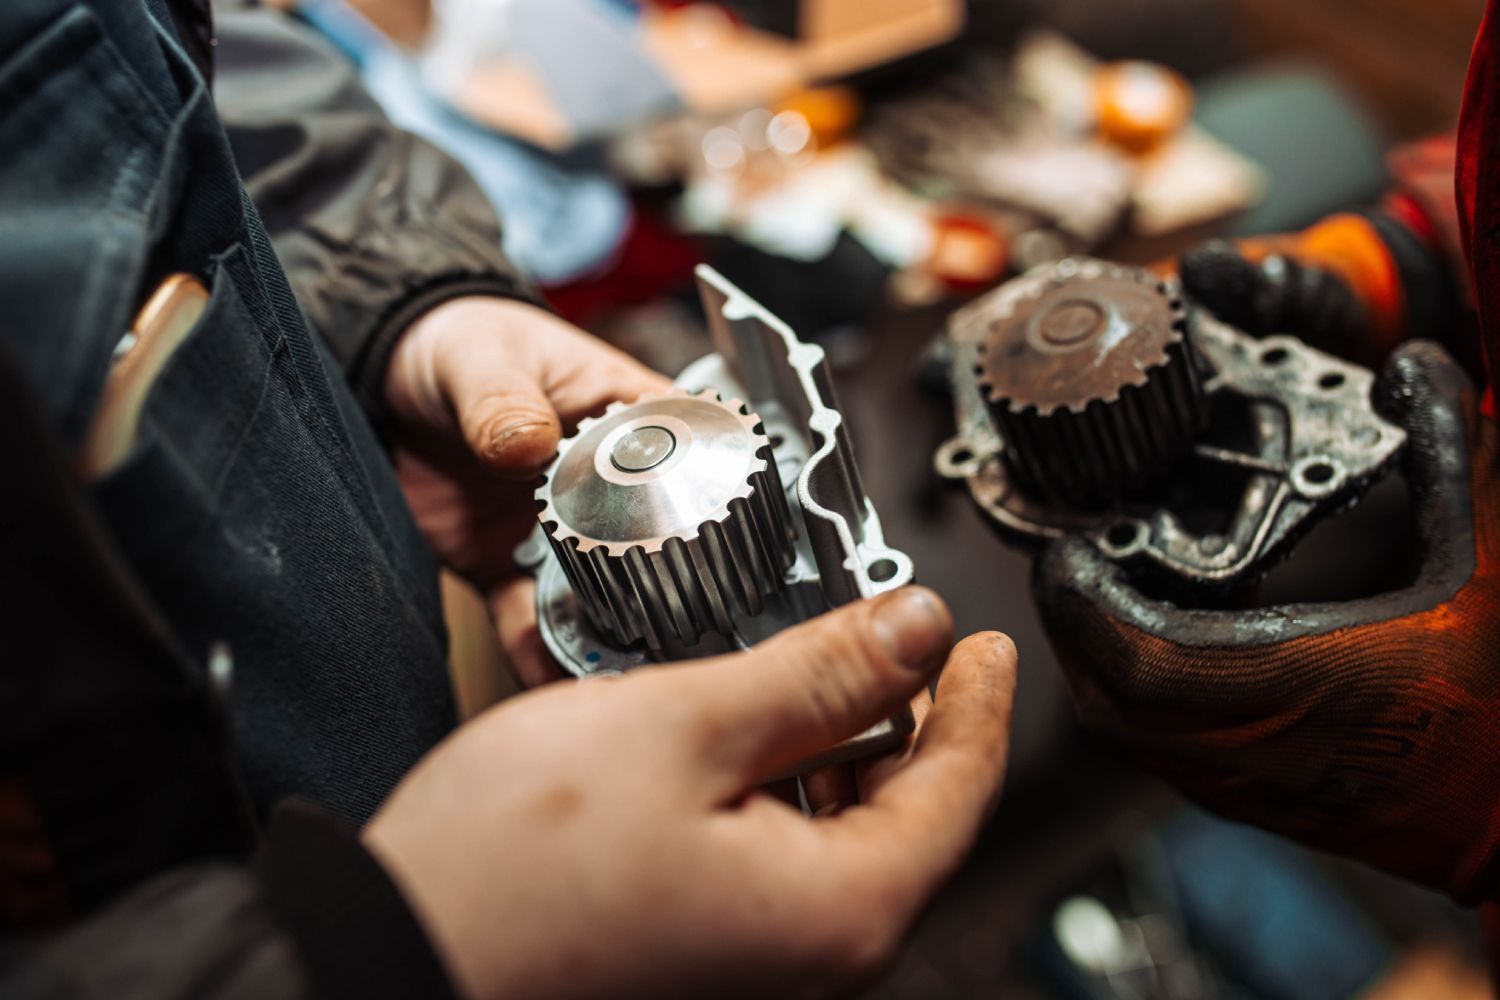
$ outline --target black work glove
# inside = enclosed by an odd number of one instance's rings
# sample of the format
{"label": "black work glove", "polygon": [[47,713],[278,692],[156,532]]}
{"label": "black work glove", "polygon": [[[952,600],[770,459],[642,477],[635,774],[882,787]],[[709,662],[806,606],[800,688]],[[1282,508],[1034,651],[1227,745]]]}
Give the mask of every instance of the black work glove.
{"label": "black work glove", "polygon": [[1394,354],[1377,384],[1377,403],[1409,436],[1404,462],[1424,557],[1418,581],[1400,592],[1364,600],[1237,611],[1188,610],[1144,595],[1088,542],[1073,538],[1050,546],[1036,564],[1034,583],[1043,618],[1074,689],[1079,717],[1086,728],[1121,745],[1140,763],[1214,810],[1448,891],[1465,902],[1497,898],[1496,850],[1500,840],[1500,552],[1500,434],[1493,420],[1479,416],[1470,382],[1445,353],[1432,343],[1413,342]]}
{"label": "black work glove", "polygon": [[1178,265],[1182,284],[1189,297],[1228,324],[1255,335],[1293,333],[1320,349],[1354,357],[1369,325],[1368,307],[1356,295],[1349,282],[1320,262],[1302,260],[1293,252],[1275,252],[1248,258],[1239,246],[1224,239],[1208,241],[1185,254]]}
{"label": "black work glove", "polygon": [[1231,325],[1253,335],[1292,334],[1319,348],[1377,370],[1395,347],[1413,336],[1437,340],[1475,372],[1472,340],[1460,320],[1460,296],[1440,250],[1388,212],[1374,209],[1364,213],[1339,213],[1297,233],[1247,239],[1209,241],[1185,253],[1177,265],[1184,290],[1194,302]]}

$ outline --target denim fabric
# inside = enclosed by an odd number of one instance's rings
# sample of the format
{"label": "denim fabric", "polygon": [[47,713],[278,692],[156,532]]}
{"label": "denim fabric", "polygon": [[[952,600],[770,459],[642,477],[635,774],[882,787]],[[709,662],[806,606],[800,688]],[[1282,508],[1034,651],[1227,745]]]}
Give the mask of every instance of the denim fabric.
{"label": "denim fabric", "polygon": [[94,498],[121,551],[185,647],[202,658],[215,642],[228,643],[235,664],[229,699],[236,758],[258,811],[292,793],[359,821],[369,816],[403,773],[455,722],[434,563],[405,507],[388,462],[327,354],[309,332],[237,173],[203,81],[146,0],[6,0],[0,7],[0,228],[0,335],[12,342],[67,447],[80,441],[115,347],[139,304],[161,278],[178,270],[198,274],[212,290],[208,310],[152,388],[132,456],[95,488]]}

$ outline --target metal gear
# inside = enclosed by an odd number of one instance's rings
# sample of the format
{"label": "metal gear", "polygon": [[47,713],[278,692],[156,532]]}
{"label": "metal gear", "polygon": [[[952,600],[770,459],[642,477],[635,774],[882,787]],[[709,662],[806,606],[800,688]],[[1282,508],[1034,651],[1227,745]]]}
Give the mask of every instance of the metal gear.
{"label": "metal gear", "polygon": [[1143,270],[1097,262],[1063,261],[1025,297],[998,298],[976,369],[979,391],[1004,440],[1004,457],[1016,480],[1032,493],[1086,506],[1107,502],[1189,451],[1208,420],[1202,378],[1190,338],[1188,316],[1174,289]]}
{"label": "metal gear", "polygon": [[598,630],[623,646],[642,641],[655,651],[675,642],[691,646],[707,632],[730,633],[735,613],[760,614],[766,596],[779,591],[795,558],[795,530],[770,443],[759,418],[737,400],[723,400],[713,389],[691,394],[681,389],[610,407],[602,417],[581,422],[577,434],[561,443],[556,461],[536,494],[542,526],[586,614]]}

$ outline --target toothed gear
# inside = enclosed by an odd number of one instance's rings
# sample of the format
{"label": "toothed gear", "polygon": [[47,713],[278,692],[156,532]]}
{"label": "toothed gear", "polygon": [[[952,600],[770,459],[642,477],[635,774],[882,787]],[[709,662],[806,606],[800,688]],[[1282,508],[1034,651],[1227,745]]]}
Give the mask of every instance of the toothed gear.
{"label": "toothed gear", "polygon": [[538,492],[539,519],[583,609],[597,629],[622,645],[643,641],[657,651],[674,642],[693,645],[707,632],[730,633],[734,614],[759,614],[766,596],[779,591],[795,556],[793,523],[769,441],[759,418],[737,400],[724,400],[710,389],[696,394],[677,390],[610,407],[602,417],[581,422],[577,434],[561,443],[559,455]]}
{"label": "toothed gear", "polygon": [[997,296],[988,338],[979,346],[979,390],[1005,442],[1004,457],[1015,479],[1031,492],[1085,505],[1104,503],[1128,487],[1138,485],[1191,447],[1206,423],[1207,410],[1187,316],[1177,289],[1141,269],[1068,258],[1037,277],[1028,295]]}

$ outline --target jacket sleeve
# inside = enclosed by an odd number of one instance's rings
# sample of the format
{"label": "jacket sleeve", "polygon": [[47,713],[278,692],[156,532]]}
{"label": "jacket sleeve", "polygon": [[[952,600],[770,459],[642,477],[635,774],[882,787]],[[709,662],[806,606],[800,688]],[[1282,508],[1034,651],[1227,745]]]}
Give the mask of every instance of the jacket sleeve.
{"label": "jacket sleeve", "polygon": [[86,921],[50,936],[9,943],[0,953],[0,994],[19,997],[180,997],[207,995],[225,998],[277,997],[298,998],[313,996],[310,982],[287,935],[279,932],[254,880],[241,870],[225,867],[181,869],[157,878]]}
{"label": "jacket sleeve", "polygon": [[440,963],[391,881],[341,822],[303,805],[284,806],[273,820],[266,845],[251,868],[216,865],[178,868],[159,876],[85,920],[49,936],[7,941],[0,945],[0,995],[45,998],[235,998],[344,996],[449,998],[455,994]]}
{"label": "jacket sleeve", "polygon": [[459,164],[432,145],[393,126],[362,87],[353,67],[336,50],[299,22],[269,9],[224,7],[217,12],[215,98],[245,184],[264,221],[303,310],[344,371],[366,413],[379,424],[382,413],[384,371],[395,342],[414,319],[446,299],[482,293],[538,301],[535,293],[502,254],[500,224],[486,197]]}

